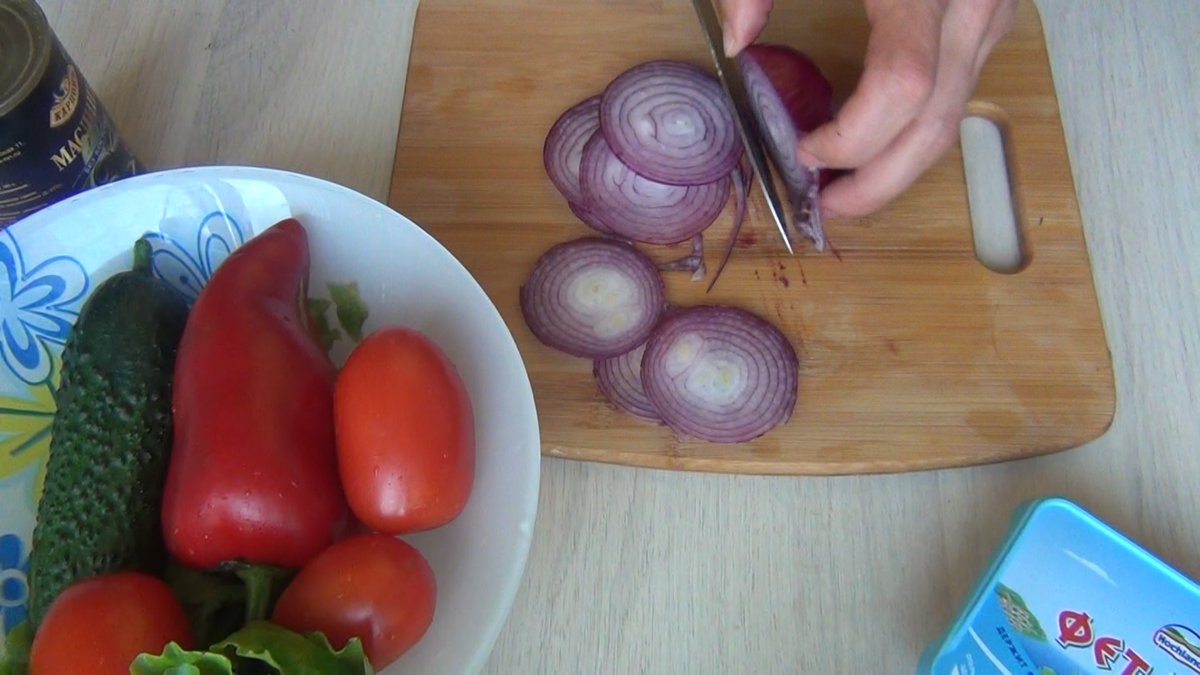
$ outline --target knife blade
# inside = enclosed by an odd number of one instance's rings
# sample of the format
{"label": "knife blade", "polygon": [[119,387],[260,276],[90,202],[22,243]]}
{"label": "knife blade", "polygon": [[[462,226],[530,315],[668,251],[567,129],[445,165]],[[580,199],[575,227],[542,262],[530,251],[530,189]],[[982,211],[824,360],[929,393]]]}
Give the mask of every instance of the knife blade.
{"label": "knife blade", "polygon": [[789,254],[794,254],[786,225],[786,218],[776,189],[763,146],[761,131],[756,117],[749,108],[748,97],[740,69],[724,52],[721,25],[711,0],[692,0],[716,67],[716,71],[730,102],[745,151],[749,157],[777,227]]}

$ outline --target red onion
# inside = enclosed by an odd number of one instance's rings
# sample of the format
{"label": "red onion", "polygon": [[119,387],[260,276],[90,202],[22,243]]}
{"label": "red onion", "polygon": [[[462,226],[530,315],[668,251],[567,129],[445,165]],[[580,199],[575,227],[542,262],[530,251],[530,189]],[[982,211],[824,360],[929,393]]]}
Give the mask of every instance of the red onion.
{"label": "red onion", "polygon": [[746,49],[738,57],[752,108],[764,133],[767,149],[781,174],[796,229],[803,235],[813,241],[816,249],[823,252],[826,245],[819,207],[820,173],[801,164],[796,154],[798,141],[807,133],[832,118],[832,86],[810,59],[798,51],[786,46],[759,44]]}
{"label": "red onion", "polygon": [[580,166],[580,181],[586,205],[614,234],[636,241],[651,244],[678,244],[707,229],[719,216],[728,200],[731,182],[726,174],[711,183],[682,186],[657,182],[635,172],[614,154],[603,133],[597,131],[585,145]]}
{"label": "red onion", "polygon": [[653,261],[628,243],[602,237],[588,236],[555,245],[539,258],[519,292],[522,313],[529,329],[543,344],[571,355],[592,359],[608,358],[628,351],[645,341],[662,314],[666,305],[664,283]]}
{"label": "red onion", "polygon": [[593,375],[600,393],[617,409],[638,417],[661,423],[661,419],[646,395],[641,382],[641,363],[645,347],[644,343],[634,349],[618,356],[593,362]]}
{"label": "red onion", "polygon": [[669,60],[655,60],[633,66],[612,80],[601,95],[600,128],[616,156],[632,170],[650,180],[673,185],[695,185],[712,183],[728,175],[741,157],[742,146],[732,112],[720,83],[714,76],[689,63]]}
{"label": "red onion", "polygon": [[702,305],[672,310],[665,314],[647,342],[642,362],[642,382],[647,397],[663,421],[681,437],[692,437],[716,443],[738,443],[754,439],[789,420],[798,398],[798,358],[793,347],[781,331],[760,317],[742,308],[716,305]]}

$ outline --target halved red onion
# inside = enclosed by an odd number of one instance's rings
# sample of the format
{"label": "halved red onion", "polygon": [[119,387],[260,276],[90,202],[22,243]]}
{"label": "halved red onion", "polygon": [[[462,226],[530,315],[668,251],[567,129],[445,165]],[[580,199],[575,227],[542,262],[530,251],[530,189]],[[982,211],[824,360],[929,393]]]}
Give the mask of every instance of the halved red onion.
{"label": "halved red onion", "polygon": [[689,63],[671,60],[653,60],[636,65],[616,76],[602,92],[600,107],[600,128],[616,156],[637,173],[651,180],[672,185],[693,185],[711,183],[729,174],[742,155],[742,146],[732,112],[720,83],[714,76]]}
{"label": "halved red onion", "polygon": [[593,361],[593,375],[599,391],[613,406],[620,410],[640,418],[657,422],[661,422],[659,415],[646,395],[641,382],[641,363],[645,347],[644,343],[634,349],[617,356]]}
{"label": "halved red onion", "polygon": [[597,359],[620,355],[645,341],[666,307],[664,283],[653,261],[628,243],[602,237],[588,236],[555,245],[544,253],[534,265],[519,293],[521,309],[527,326],[543,344],[574,356]]}
{"label": "halved red onion", "polygon": [[573,204],[581,204],[584,200],[579,181],[579,167],[584,145],[599,127],[600,95],[593,95],[573,105],[560,115],[551,127],[544,142],[543,151],[543,163],[550,180],[567,201]]}
{"label": "halved red onion", "polygon": [[747,203],[750,186],[755,174],[752,165],[742,166],[738,165],[731,176],[735,186],[735,212],[734,219],[722,257],[718,267],[706,290],[706,293],[711,291],[726,265],[734,248],[747,212]]}
{"label": "halved red onion", "polygon": [[764,133],[768,152],[781,173],[796,229],[813,242],[816,249],[823,252],[826,245],[819,207],[820,173],[804,166],[796,155],[798,141],[807,133],[832,118],[832,86],[809,57],[785,45],[759,45],[749,47],[738,55],[738,63],[743,73],[750,105]]}
{"label": "halved red onion", "polygon": [[710,183],[683,186],[661,183],[638,174],[616,156],[601,132],[596,132],[585,145],[580,166],[580,180],[586,205],[613,233],[635,241],[652,244],[678,244],[707,229],[719,216],[728,200],[730,180],[727,174]]}
{"label": "halved red onion", "polygon": [[672,310],[664,315],[647,342],[642,362],[642,381],[647,397],[663,421],[681,437],[691,437],[718,443],[737,443],[751,440],[790,420],[798,397],[798,358],[793,347],[780,330],[754,313],[736,307],[716,305],[701,305]]}
{"label": "halved red onion", "polygon": [[690,254],[658,265],[659,271],[689,271],[693,273],[691,278],[693,282],[702,280],[706,273],[704,254],[703,233],[698,233],[692,238]]}

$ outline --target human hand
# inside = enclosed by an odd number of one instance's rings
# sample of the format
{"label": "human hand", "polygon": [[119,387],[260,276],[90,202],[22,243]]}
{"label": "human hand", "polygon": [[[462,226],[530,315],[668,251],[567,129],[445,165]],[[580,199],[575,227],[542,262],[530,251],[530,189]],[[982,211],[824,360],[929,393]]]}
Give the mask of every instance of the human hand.
{"label": "human hand", "polygon": [[[835,118],[799,141],[798,158],[809,167],[853,170],[822,190],[822,217],[859,216],[876,212],[903,192],[956,142],[968,98],[973,92],[980,71],[997,42],[1011,27],[1018,0],[863,0],[871,27],[862,78]],[[767,22],[773,0],[719,0],[725,24],[725,51],[732,57],[755,40]]]}

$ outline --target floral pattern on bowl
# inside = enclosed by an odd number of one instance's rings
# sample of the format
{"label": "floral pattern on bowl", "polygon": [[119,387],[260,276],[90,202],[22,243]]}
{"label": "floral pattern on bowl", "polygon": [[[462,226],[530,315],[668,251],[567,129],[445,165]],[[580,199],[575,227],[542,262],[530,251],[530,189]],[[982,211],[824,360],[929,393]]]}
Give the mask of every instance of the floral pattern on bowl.
{"label": "floral pattern on bowl", "polygon": [[476,480],[472,496],[461,516],[448,526],[406,538],[428,559],[439,580],[439,608],[432,627],[419,644],[381,674],[396,672],[478,673],[497,638],[518,592],[533,534],[539,490],[541,452],[536,408],[528,375],[514,338],[494,303],[455,257],[413,222],[379,202],[327,181],[273,169],[223,166],[174,169],[109,183],[62,201],[0,231],[0,635],[20,622],[26,610],[31,540],[49,452],[63,346],[88,294],[107,278],[131,267],[133,243],[144,235],[150,239],[154,272],[193,301],[218,266],[238,247],[283,218],[297,217],[308,229],[311,257],[308,300],[315,327],[336,366],[344,361],[356,341],[379,325],[400,323],[424,332],[441,345],[458,367],[478,407]]}
{"label": "floral pattern on bowl", "polygon": [[[114,271],[128,268],[129,256],[121,256],[118,265],[101,265],[45,248],[40,237],[27,241],[20,223],[0,232],[0,508],[6,515],[18,509],[34,514],[42,492],[56,406],[54,394],[59,382],[62,352],[72,326],[90,292]],[[151,241],[153,271],[193,302],[215,269],[247,238],[241,215],[215,209],[189,218],[178,215],[146,223],[159,229],[142,232]],[[28,570],[32,521],[16,532],[5,522],[0,522],[0,626],[5,634],[25,616],[28,591]],[[130,246],[139,232],[129,230],[120,238]]]}

